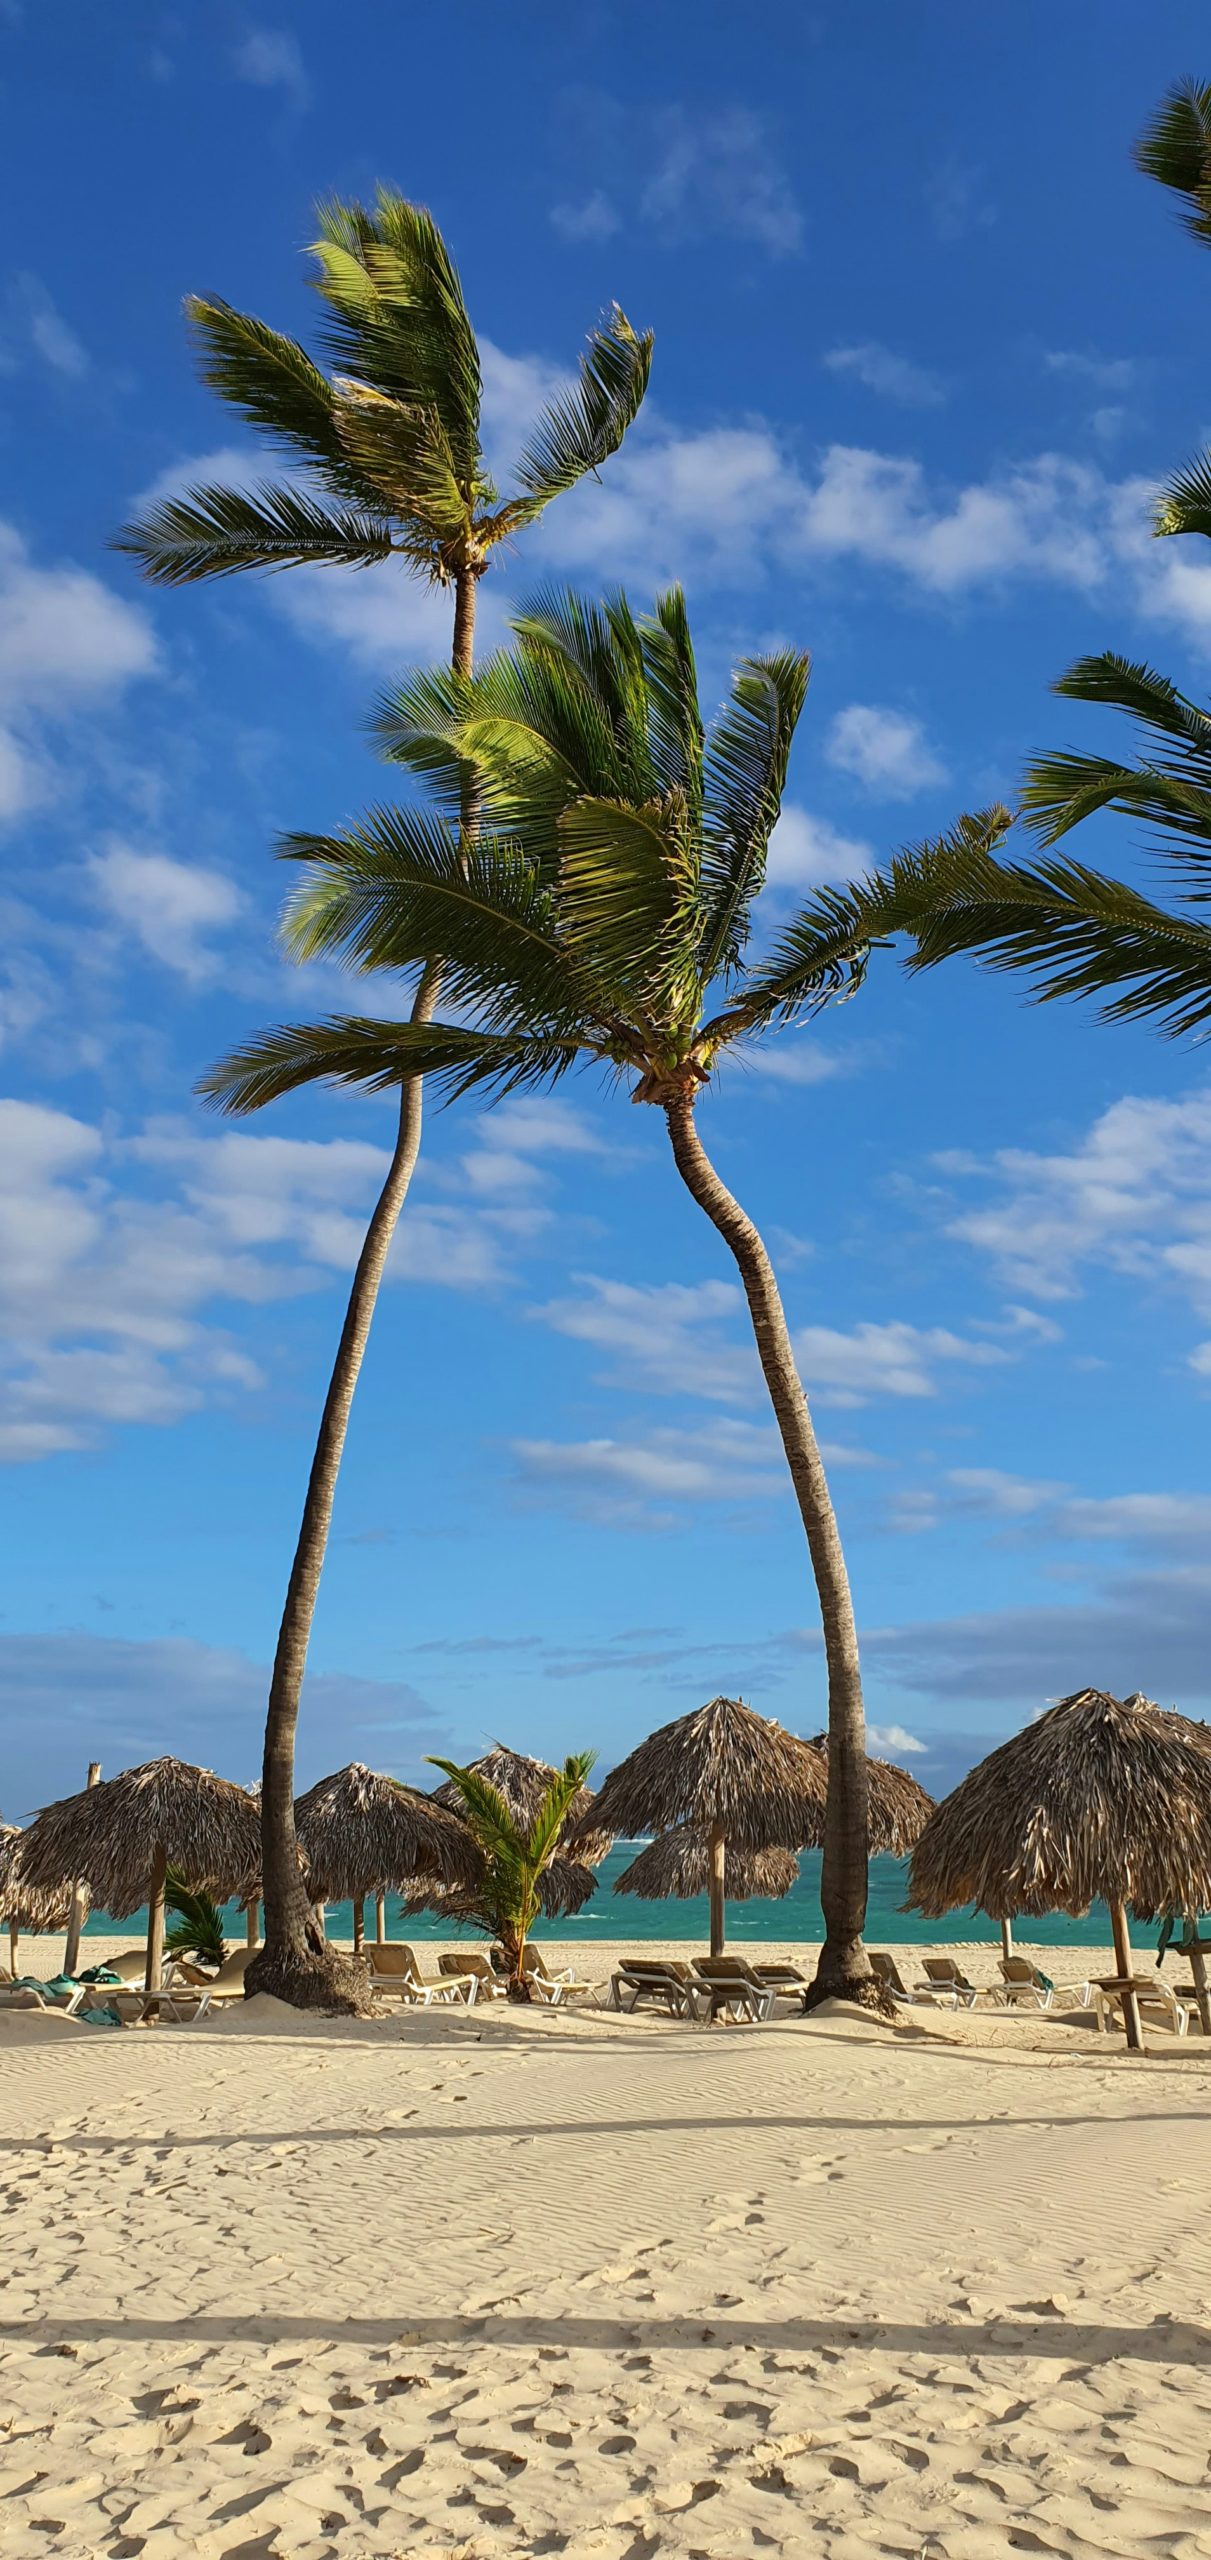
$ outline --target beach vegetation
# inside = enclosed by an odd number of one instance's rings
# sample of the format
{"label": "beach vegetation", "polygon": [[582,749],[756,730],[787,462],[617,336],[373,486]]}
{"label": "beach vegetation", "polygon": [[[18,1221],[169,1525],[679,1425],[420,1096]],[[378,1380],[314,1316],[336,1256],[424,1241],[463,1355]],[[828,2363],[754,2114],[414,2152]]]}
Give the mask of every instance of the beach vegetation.
{"label": "beach vegetation", "polygon": [[596,1755],[586,1752],[568,1755],[561,1770],[553,1771],[531,1818],[524,1818],[483,1771],[430,1755],[432,1765],[440,1769],[459,1801],[462,1814],[482,1859],[482,1876],[473,1895],[480,1916],[504,1953],[510,1999],[525,2003],[532,1999],[525,1963],[527,1940],[542,1907],[542,1879],[556,1858],[566,1822],[584,1787]]}

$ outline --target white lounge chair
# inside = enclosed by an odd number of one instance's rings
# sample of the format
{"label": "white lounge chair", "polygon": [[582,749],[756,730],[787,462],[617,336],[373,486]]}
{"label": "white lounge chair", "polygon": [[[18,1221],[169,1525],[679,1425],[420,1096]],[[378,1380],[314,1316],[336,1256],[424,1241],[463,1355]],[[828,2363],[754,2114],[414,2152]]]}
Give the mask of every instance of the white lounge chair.
{"label": "white lounge chair", "polygon": [[1031,1960],[1019,1955],[1001,1956],[999,1964],[1004,1986],[1002,1996],[1009,2006],[1024,2005],[1050,2011],[1057,2003],[1061,2008],[1089,2006],[1092,1988],[1089,1980],[1076,1984],[1055,1984]]}
{"label": "white lounge chair", "polygon": [[[1159,1978],[1152,1980],[1135,1978],[1134,1986],[1141,2022],[1163,2025],[1180,2038],[1188,2032],[1189,2011],[1170,1984]],[[1093,1986],[1093,1999],[1099,2031],[1111,2032],[1122,2023],[1122,1990],[1113,1986],[1117,1978],[1107,1977]]]}
{"label": "white lounge chair", "polygon": [[746,2015],[752,2023],[765,2022],[772,2015],[777,1995],[775,1987],[762,1979],[754,1967],[740,1956],[696,1959],[694,1969],[696,1985],[711,2022],[719,2015]]}
{"label": "white lounge chair", "polygon": [[413,1948],[404,1942],[374,1942],[364,1951],[369,1955],[371,1988],[379,1997],[394,1997],[409,2005],[431,2006],[474,2005],[478,1990],[478,1980],[474,1971],[429,1978],[423,1976]]}
{"label": "white lounge chair", "polygon": [[663,2006],[671,2016],[697,2017],[696,1985],[692,1964],[682,1960],[629,1959],[611,1975],[610,2006],[630,2013],[642,2003],[652,2002]]}

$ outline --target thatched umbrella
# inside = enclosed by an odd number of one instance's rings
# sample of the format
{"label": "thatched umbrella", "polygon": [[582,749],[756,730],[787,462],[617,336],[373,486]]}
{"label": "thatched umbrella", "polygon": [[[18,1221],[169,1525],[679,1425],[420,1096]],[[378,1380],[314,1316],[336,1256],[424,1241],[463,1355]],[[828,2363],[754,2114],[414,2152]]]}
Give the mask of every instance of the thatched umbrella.
{"label": "thatched umbrella", "polygon": [[1142,2050],[1142,2035],[1133,1978],[1127,1907],[1143,1922],[1170,1913],[1193,1918],[1211,1906],[1211,1729],[1156,1706],[1138,1693],[1124,1700],[1090,1689],[1071,1694],[979,1764],[932,1814],[912,1856],[908,1904],[935,1918],[958,1906],[974,1903],[994,1918],[1059,1910],[1082,1917],[1096,1898],[1109,1905],[1128,2043]]}
{"label": "thatched umbrella", "polygon": [[[606,1853],[615,1835],[596,1818],[600,1799],[586,1785],[575,1795],[566,1824],[571,1853],[556,1854],[539,1879],[539,1898],[545,1917],[558,1918],[576,1914],[596,1891],[595,1866]],[[499,1792],[516,1823],[531,1826],[557,1772],[545,1762],[512,1750],[498,1742],[471,1767]],[[408,1893],[408,1911],[432,1910],[452,1919],[492,1927],[476,1885],[482,1874],[482,1860],[476,1850],[475,1879],[450,1886],[420,1884]],[[454,1783],[447,1779],[435,1790],[431,1802],[450,1811],[461,1822],[462,1799]],[[572,1829],[578,1833],[573,1848]]]}
{"label": "thatched umbrella", "polygon": [[[903,1857],[914,1847],[934,1809],[934,1801],[911,1773],[888,1761],[867,1756],[870,1854]],[[812,1737],[812,1747],[827,1756],[828,1734],[822,1733]],[[822,1831],[819,1842],[813,1840],[812,1845],[822,1845]]]}
{"label": "thatched umbrella", "polygon": [[11,1971],[16,1974],[20,1932],[34,1934],[56,1931],[68,1925],[73,1905],[73,1879],[61,1878],[52,1888],[40,1889],[33,1887],[21,1870],[21,1845],[28,1835],[16,1826],[0,1824],[0,1919],[9,1929]]}
{"label": "thatched umbrella", "polygon": [[[709,1891],[711,1868],[709,1835],[685,1822],[650,1842],[613,1882],[614,1893],[632,1893],[647,1899],[696,1899]],[[792,1889],[800,1870],[797,1853],[777,1847],[763,1850],[730,1849],[727,1856],[726,1888],[729,1899],[782,1898]]]}
{"label": "thatched umbrella", "polygon": [[721,1954],[725,1940],[725,1904],[729,1855],[781,1848],[795,1850],[819,1835],[827,1793],[826,1764],[821,1753],[739,1701],[720,1697],[649,1736],[608,1777],[593,1806],[593,1821],[616,1836],[667,1832],[687,1822],[707,1837],[710,1858],[711,1954]]}
{"label": "thatched umbrella", "polygon": [[252,1893],[261,1870],[257,1804],[242,1787],[165,1755],[44,1808],[22,1836],[20,1858],[21,1884],[54,1891],[65,1878],[78,1878],[109,1916],[122,1920],[146,1903],[149,1909],[146,1984],[149,1993],[160,1989],[163,1950],[166,1870],[171,1864],[191,1886],[220,1898]]}
{"label": "thatched umbrella", "polygon": [[315,1903],[352,1901],[354,1909],[354,1948],[360,1950],[364,1934],[364,1902],[368,1896],[381,1897],[419,1877],[430,1877],[445,1887],[470,1882],[478,1864],[465,1826],[427,1795],[355,1762],[316,1783],[295,1802],[296,1834],[308,1863],[308,1886]]}

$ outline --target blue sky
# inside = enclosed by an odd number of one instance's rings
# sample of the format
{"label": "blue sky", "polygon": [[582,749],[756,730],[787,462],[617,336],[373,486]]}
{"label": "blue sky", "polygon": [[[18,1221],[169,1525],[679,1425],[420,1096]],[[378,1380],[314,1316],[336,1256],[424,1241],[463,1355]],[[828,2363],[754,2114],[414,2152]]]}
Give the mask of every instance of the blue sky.
{"label": "blue sky", "polygon": [[[387,181],[430,204],[455,248],[484,350],[489,436],[503,458],[612,297],[657,338],[645,418],[599,485],[562,504],[482,593],[485,635],[541,580],[686,584],[709,698],[735,650],[791,639],[815,660],[768,897],[776,916],[795,893],[1014,787],[1027,753],[1099,733],[1047,685],[1078,652],[1114,645],[1207,689],[1211,570],[1196,549],[1148,541],[1147,488],[1211,430],[1203,351],[1211,267],[1129,163],[1132,137],[1174,76],[1208,71],[1196,9],[1078,11],[776,5],[759,22],[720,4],[373,12],[372,40],[353,43],[330,9],[2,3],[5,273],[0,278],[0,785],[5,927],[0,953],[0,1321],[5,1339],[0,1804],[11,1814],[164,1747],[251,1778],[278,1611],[343,1291],[390,1135],[387,1104],[321,1096],[230,1127],[190,1098],[199,1070],[255,1024],[340,1001],[330,974],[291,971],[274,948],[280,830],[334,825],[389,787],[360,723],[391,670],[447,647],[446,608],[394,574],[309,573],[153,596],[106,542],[138,496],[214,458],[247,470],[252,440],[193,379],[179,304],[210,290],[306,336],[312,202]],[[888,959],[855,1004],[722,1082],[701,1111],[708,1144],[771,1240],[830,1463],[860,1613],[872,1724],[936,1788],[1044,1701],[1085,1680],[1207,1707],[1210,1604],[1211,1084],[1198,1052],[1049,1008],[964,966],[912,985]],[[299,1740],[305,1778],[355,1755],[416,1776],[426,1750],[473,1751],[490,1732],[550,1755],[593,1744],[607,1763],[642,1732],[725,1688],[807,1732],[824,1720],[814,1598],[727,1261],[671,1172],[659,1120],[579,1081],[551,1101],[433,1115],[353,1419]],[[1138,870],[1131,832],[1109,821],[1087,850]]]}

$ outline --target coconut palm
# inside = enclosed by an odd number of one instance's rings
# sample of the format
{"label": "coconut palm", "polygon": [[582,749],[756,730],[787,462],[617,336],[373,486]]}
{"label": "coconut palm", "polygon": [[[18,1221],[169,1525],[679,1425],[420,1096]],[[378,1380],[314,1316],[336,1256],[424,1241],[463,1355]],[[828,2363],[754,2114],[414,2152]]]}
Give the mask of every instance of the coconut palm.
{"label": "coconut palm", "polygon": [[[206,486],[164,499],[127,527],[117,541],[155,583],[174,586],[246,571],[321,564],[357,569],[393,559],[412,575],[454,591],[452,666],[465,678],[472,670],[477,585],[493,554],[617,448],[645,394],[653,339],[635,334],[619,309],[589,339],[576,384],[540,412],[516,468],[514,494],[499,498],[481,447],[481,358],[453,259],[428,211],[382,189],[373,209],[337,201],[320,208],[315,280],[324,312],[320,364],[295,341],[215,297],[187,302],[204,380],[285,455],[287,475],[253,490]],[[248,1987],[306,2001],[354,2000],[347,1968],[325,1943],[300,1878],[293,1829],[294,1739],[305,1663],[351,1406],[385,1264],[416,1162],[421,1136],[421,1080],[401,1079],[395,1147],[357,1265],[321,1421],[279,1633],[268,1705],[263,1780],[265,1946],[249,1969]],[[426,1022],[438,997],[437,955],[414,992],[413,1020]],[[460,810],[465,834],[474,818],[465,775]]]}
{"label": "coconut palm", "polygon": [[[432,1073],[449,1094],[546,1086],[587,1058],[663,1113],[678,1173],[733,1255],[745,1290],[760,1362],[786,1454],[819,1594],[829,1677],[830,1784],[822,1895],[827,1933],[819,1980],[828,1993],[870,1982],[861,1936],[865,1905],[867,1816],[862,1689],[852,1603],[837,1524],[773,1269],[758,1230],[715,1171],[699,1136],[695,1109],[723,1053],[858,988],[870,939],[842,894],[825,890],[750,963],[744,953],[809,673],[806,656],[789,650],[742,661],[710,735],[704,734],[685,601],[675,588],[640,622],[622,597],[602,606],[566,595],[516,619],[516,649],[493,660],[473,686],[435,673],[404,687],[381,716],[389,746],[428,774],[450,815],[380,811],[343,836],[297,838],[289,849],[305,866],[285,931],[298,956],[324,952],[414,975],[440,949],[460,1019],[422,1025],[352,1018],[284,1028],[251,1043],[212,1071],[205,1088],[229,1110],[246,1111],[315,1079],[388,1090],[411,1072]],[[473,759],[490,836],[467,849],[456,824],[459,774]],[[983,842],[1003,823],[999,814],[963,825]]]}
{"label": "coconut palm", "polygon": [[526,1976],[525,1953],[528,1936],[541,1908],[541,1880],[557,1854],[564,1824],[594,1764],[594,1753],[569,1754],[561,1771],[554,1771],[531,1820],[524,1821],[482,1771],[430,1755],[432,1765],[443,1771],[483,1860],[483,1882],[476,1892],[476,1902],[493,1928],[507,1958],[509,1997],[526,2002],[532,1997]]}

